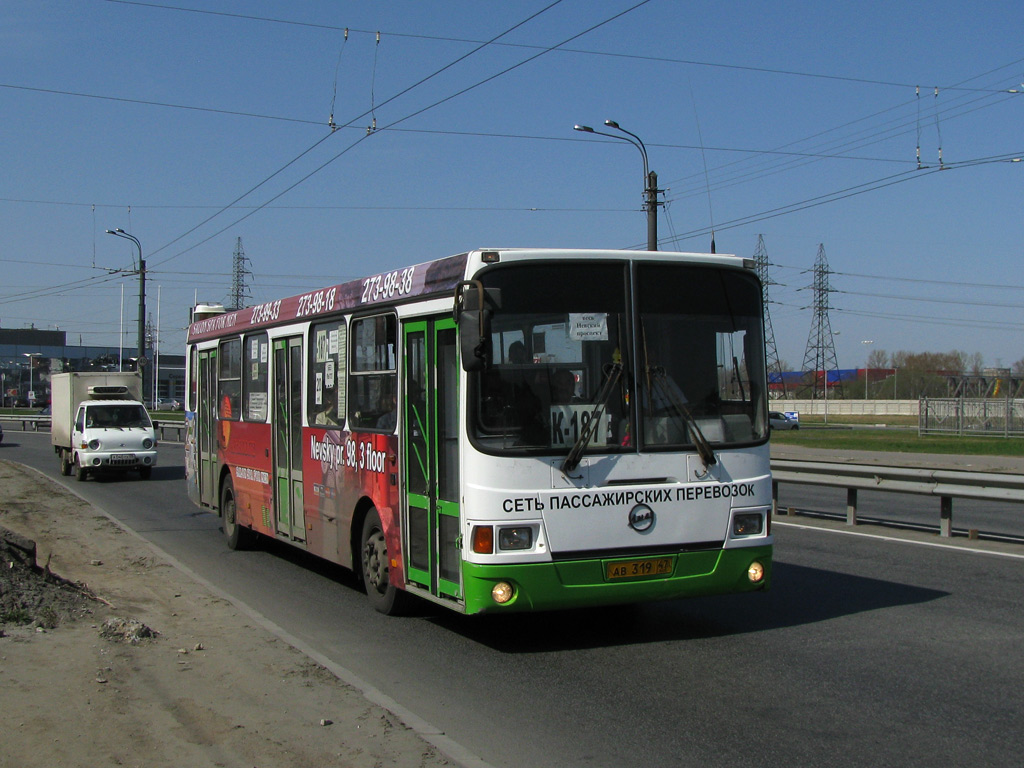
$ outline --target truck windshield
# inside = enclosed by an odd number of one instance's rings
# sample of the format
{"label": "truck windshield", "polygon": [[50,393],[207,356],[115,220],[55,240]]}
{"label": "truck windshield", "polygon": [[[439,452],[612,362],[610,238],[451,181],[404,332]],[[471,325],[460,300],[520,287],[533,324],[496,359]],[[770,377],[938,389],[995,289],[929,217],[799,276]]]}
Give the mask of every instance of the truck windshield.
{"label": "truck windshield", "polygon": [[539,453],[575,457],[582,454],[688,449],[698,446],[703,457],[719,447],[756,441],[766,437],[765,381],[760,287],[753,275],[735,269],[661,262],[638,263],[632,276],[625,262],[572,263],[497,266],[479,277],[486,287],[500,289],[500,307],[493,311],[490,367],[470,375],[469,434],[479,449],[493,453]]}
{"label": "truck windshield", "polygon": [[123,404],[95,404],[88,406],[86,417],[86,427],[101,428],[148,428],[153,426],[148,414],[142,404]]}

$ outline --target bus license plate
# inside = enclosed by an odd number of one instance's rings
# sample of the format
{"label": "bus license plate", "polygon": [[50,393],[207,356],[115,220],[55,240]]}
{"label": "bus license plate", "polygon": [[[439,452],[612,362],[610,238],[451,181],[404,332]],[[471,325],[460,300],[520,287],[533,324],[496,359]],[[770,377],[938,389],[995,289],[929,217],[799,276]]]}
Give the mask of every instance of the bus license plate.
{"label": "bus license plate", "polygon": [[610,562],[606,564],[606,579],[611,580],[670,575],[672,571],[672,557],[660,557],[623,561]]}

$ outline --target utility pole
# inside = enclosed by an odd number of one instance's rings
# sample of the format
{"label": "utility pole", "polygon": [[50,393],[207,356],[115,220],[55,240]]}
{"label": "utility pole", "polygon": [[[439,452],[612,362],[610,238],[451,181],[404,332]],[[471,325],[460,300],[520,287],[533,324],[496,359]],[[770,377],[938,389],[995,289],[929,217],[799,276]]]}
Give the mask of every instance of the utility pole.
{"label": "utility pole", "polygon": [[640,151],[643,162],[644,184],[644,207],[646,211],[647,225],[647,250],[656,252],[658,244],[658,226],[657,222],[658,194],[661,190],[658,189],[657,174],[649,168],[647,151],[643,141],[635,134],[623,128],[616,121],[608,119],[604,121],[604,125],[619,131],[627,136],[621,136],[596,130],[589,126],[575,125],[573,130],[604,136],[633,144]]}
{"label": "utility pole", "polygon": [[146,378],[146,368],[148,361],[146,354],[147,347],[146,342],[145,314],[146,292],[145,286],[146,276],[146,265],[141,244],[137,238],[119,227],[114,230],[106,230],[106,233],[127,239],[134,243],[139,252],[139,265],[138,269],[139,281],[139,301],[138,314],[137,369],[140,373],[143,385],[142,390],[145,398],[147,391],[145,384]]}

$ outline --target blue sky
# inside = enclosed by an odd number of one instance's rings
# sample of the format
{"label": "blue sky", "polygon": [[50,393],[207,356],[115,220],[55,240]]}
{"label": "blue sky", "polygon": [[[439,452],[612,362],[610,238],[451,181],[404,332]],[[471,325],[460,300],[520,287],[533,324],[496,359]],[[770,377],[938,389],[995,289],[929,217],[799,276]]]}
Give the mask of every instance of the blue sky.
{"label": "blue sky", "polygon": [[1010,365],[1024,357],[1024,236],[1021,231],[1024,154],[1024,41],[1019,4],[1007,2],[681,2],[674,0],[546,0],[506,2],[276,2],[204,0],[158,4],[104,0],[5,0],[0,5],[0,327],[61,328],[73,343],[117,345],[124,284],[124,344],[134,345],[138,279],[107,272],[132,266],[134,246],[104,231],[123,227],[141,240],[148,264],[148,308],[160,326],[162,352],[180,350],[191,302],[227,300],[238,237],[250,262],[252,304],[478,247],[640,247],[646,241],[641,154],[628,144],[572,131],[611,118],[641,137],[666,195],[659,230],[662,250],[707,251],[713,222],[718,251],[752,257],[762,234],[772,266],[771,313],[779,354],[795,368],[802,362],[812,322],[811,270],[821,243],[833,272],[830,317],[840,367],[862,367],[870,350],[981,352],[987,365]]}

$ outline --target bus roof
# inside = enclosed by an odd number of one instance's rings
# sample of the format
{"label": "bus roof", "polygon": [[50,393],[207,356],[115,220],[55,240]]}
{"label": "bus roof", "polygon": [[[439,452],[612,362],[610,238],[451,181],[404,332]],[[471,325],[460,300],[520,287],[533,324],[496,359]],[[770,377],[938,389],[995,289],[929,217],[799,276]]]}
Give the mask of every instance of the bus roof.
{"label": "bus roof", "polygon": [[735,256],[659,251],[512,248],[508,249],[481,249],[382,273],[271,302],[241,309],[209,314],[210,307],[204,306],[203,317],[190,323],[187,342],[216,338],[224,334],[308,319],[339,312],[349,312],[365,307],[419,299],[453,292],[458,283],[485,265],[502,261],[573,259],[625,259],[665,260],[712,264],[734,267],[749,266],[749,261]]}

